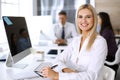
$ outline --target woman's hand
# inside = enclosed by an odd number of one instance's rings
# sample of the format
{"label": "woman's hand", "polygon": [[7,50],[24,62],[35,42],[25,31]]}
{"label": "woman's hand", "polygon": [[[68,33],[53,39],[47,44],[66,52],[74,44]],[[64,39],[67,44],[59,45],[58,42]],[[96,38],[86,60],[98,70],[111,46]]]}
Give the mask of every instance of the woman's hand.
{"label": "woman's hand", "polygon": [[66,68],[62,69],[62,72],[67,73],[76,72],[78,71],[75,71],[69,68]]}
{"label": "woman's hand", "polygon": [[46,78],[49,78],[53,80],[58,80],[59,79],[59,75],[58,72],[56,72],[49,67],[46,67],[41,70],[42,75]]}

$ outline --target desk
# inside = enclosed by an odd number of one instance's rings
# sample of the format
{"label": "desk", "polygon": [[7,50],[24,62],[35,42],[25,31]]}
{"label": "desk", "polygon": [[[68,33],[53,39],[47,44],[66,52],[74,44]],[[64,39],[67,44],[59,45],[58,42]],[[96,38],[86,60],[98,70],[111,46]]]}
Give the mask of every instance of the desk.
{"label": "desk", "polygon": [[[21,63],[24,64],[25,63],[26,64],[27,62],[28,66],[24,69],[12,68],[6,67],[5,62],[0,62],[0,80],[14,80],[16,74],[18,74],[24,71],[25,72],[33,71],[39,64],[43,62],[43,61],[38,60],[40,61],[36,60],[39,58],[36,59],[36,55],[38,57],[39,54],[31,54],[29,55],[23,59],[19,62],[17,63]],[[36,73],[35,76],[36,74],[35,78],[29,79],[23,79],[26,80],[40,80],[38,75]],[[45,62],[51,61],[51,63],[53,59],[45,59]],[[22,75],[24,75],[23,73]]]}
{"label": "desk", "polygon": [[[24,69],[11,68],[7,67],[6,66],[5,62],[0,62],[0,80],[14,80],[14,75],[20,73],[24,71],[25,72],[29,71],[33,71],[39,64],[43,62],[43,61],[38,60],[42,57],[40,56],[42,55],[34,53],[32,54],[31,54],[24,58],[20,61],[17,63],[28,64],[28,66]],[[59,46],[56,44],[51,44],[47,45],[36,45],[32,47],[35,48],[37,50],[43,50],[46,56],[48,52],[48,51],[52,49],[54,49],[58,50],[58,54],[62,52],[60,51],[63,50],[67,47],[65,46]],[[55,59],[48,57],[46,58],[45,56],[45,62],[49,62],[49,61],[51,62]],[[26,80],[40,80],[37,74],[36,77],[37,78],[27,79],[23,79]]]}

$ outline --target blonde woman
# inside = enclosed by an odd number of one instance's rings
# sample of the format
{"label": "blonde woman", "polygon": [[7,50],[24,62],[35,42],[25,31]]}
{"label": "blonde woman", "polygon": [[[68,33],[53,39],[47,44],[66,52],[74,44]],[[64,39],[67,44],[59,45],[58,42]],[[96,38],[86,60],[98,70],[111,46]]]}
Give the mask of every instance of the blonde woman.
{"label": "blonde woman", "polygon": [[47,67],[43,68],[41,72],[44,77],[49,78],[52,80],[102,80],[101,73],[107,53],[107,46],[106,42],[104,38],[97,34],[96,30],[97,20],[97,15],[94,8],[89,4],[85,4],[81,6],[80,6],[76,13],[76,25],[78,30],[80,34],[80,36],[75,38],[74,39],[69,45],[61,54],[57,56],[56,60],[56,64],[58,64],[58,71],[52,70],[51,68]]}

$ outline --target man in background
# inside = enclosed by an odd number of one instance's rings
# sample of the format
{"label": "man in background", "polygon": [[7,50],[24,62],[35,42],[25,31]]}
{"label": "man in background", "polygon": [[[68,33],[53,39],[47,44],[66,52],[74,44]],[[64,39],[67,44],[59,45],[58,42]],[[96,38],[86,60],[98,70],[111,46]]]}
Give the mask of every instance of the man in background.
{"label": "man in background", "polygon": [[56,37],[55,43],[58,44],[66,44],[70,42],[71,42],[72,38],[78,35],[77,30],[76,32],[76,27],[74,26],[75,25],[69,22],[67,22],[67,15],[65,11],[61,11],[58,13],[59,21],[59,22],[55,24],[54,25],[54,34]]}

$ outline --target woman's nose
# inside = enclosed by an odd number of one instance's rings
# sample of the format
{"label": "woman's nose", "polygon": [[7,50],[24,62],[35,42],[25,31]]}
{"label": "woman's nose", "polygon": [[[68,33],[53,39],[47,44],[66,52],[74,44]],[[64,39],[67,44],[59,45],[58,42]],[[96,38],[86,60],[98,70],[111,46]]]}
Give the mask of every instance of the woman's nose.
{"label": "woman's nose", "polygon": [[82,18],[82,22],[86,22],[86,18]]}

